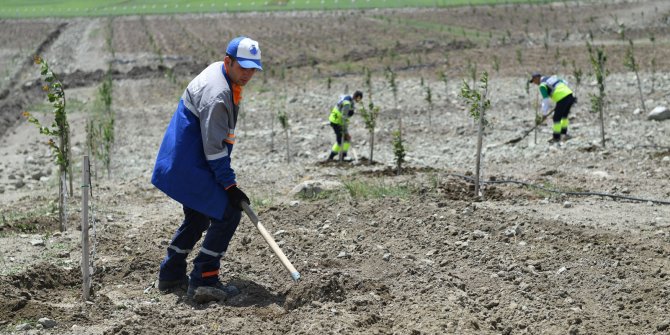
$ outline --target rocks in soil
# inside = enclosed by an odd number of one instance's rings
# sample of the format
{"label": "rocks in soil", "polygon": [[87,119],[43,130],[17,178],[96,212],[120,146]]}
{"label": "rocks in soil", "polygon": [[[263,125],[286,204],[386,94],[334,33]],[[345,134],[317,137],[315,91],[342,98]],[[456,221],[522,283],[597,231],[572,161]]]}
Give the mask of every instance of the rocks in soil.
{"label": "rocks in soil", "polygon": [[666,331],[669,327],[670,329],[670,319],[666,320],[665,320],[657,325],[656,327],[657,331]]}
{"label": "rocks in soil", "polygon": [[668,119],[670,119],[670,109],[664,106],[658,106],[652,110],[647,116],[647,119],[650,120],[662,121]]}
{"label": "rocks in soil", "polygon": [[32,329],[32,326],[28,323],[22,323],[18,325],[15,328],[16,331],[24,331]]}
{"label": "rocks in soil", "polygon": [[336,181],[324,180],[308,180],[301,183],[293,188],[289,195],[294,197],[296,196],[300,196],[308,198],[312,198],[324,191],[329,190],[336,190],[342,188],[344,185],[340,182]]}
{"label": "rocks in soil", "polygon": [[32,246],[45,246],[45,244],[43,240],[41,239],[33,239],[35,240],[31,240],[30,242]]}
{"label": "rocks in soil", "polygon": [[43,317],[38,320],[38,322],[39,324],[48,329],[48,328],[52,328],[56,326],[57,326],[57,322],[54,320],[44,317]]}

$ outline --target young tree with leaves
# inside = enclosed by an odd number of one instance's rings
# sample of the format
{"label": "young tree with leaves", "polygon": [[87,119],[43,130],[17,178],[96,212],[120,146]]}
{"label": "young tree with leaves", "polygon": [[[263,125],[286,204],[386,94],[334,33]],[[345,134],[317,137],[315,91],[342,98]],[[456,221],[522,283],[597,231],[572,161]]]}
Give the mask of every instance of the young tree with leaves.
{"label": "young tree with leaves", "polygon": [[608,72],[605,67],[607,59],[607,55],[602,47],[595,47],[587,42],[587,48],[596,79],[598,90],[598,94],[589,94],[591,102],[591,112],[598,113],[601,131],[601,145],[605,148],[605,140],[604,117],[603,118],[605,103],[605,79],[608,74]]}
{"label": "young tree with leaves", "polygon": [[404,160],[406,152],[403,141],[401,132],[398,130],[392,132],[393,139],[392,140],[392,144],[396,165],[396,171],[397,175],[400,175],[402,170],[402,164],[406,161]]}
{"label": "young tree with leaves", "polygon": [[370,141],[370,157],[369,164],[373,164],[374,142],[375,138],[374,134],[376,126],[377,117],[380,113],[380,109],[377,105],[376,107],[371,101],[368,105],[369,109],[362,107],[360,111],[362,118],[363,118],[366,130],[368,130]]}
{"label": "young tree with leaves", "polygon": [[460,95],[470,107],[469,112],[472,118],[476,121],[478,121],[478,133],[476,153],[475,180],[475,196],[480,197],[480,176],[481,156],[484,128],[488,123],[486,119],[486,112],[490,107],[490,101],[488,98],[488,73],[484,72],[480,79],[480,87],[478,88],[469,86],[465,80],[463,83]]}
{"label": "young tree with leaves", "polygon": [[[28,121],[38,126],[40,133],[48,136],[49,140],[47,143],[56,159],[56,163],[59,169],[59,213],[60,231],[66,230],[66,216],[65,209],[67,193],[67,187],[66,182],[68,175],[68,168],[71,179],[71,160],[70,141],[69,124],[67,120],[65,91],[62,83],[53,72],[46,61],[37,54],[34,58],[35,64],[40,65],[42,78],[45,83],[41,88],[46,92],[48,100],[53,105],[54,121],[50,127],[43,126],[38,119],[28,112],[24,112],[24,116],[27,117]],[[53,138],[58,138],[58,143],[55,142]]]}
{"label": "young tree with leaves", "polygon": [[626,53],[624,59],[624,66],[635,73],[639,95],[640,100],[643,112],[646,113],[647,111],[644,100],[644,96],[642,91],[642,87],[639,74],[639,66],[635,59],[634,52],[634,46],[633,41],[629,39],[629,45],[627,49],[626,48]]}
{"label": "young tree with leaves", "polygon": [[287,163],[290,163],[290,130],[289,119],[288,115],[285,110],[280,110],[277,114],[278,119],[281,126],[283,130],[285,137],[286,155],[286,159]]}

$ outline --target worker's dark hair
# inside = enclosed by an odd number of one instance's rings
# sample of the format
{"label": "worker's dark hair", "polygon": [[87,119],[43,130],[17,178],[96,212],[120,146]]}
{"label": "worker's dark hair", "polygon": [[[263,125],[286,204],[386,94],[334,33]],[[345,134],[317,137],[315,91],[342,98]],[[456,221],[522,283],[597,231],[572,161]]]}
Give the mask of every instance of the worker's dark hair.
{"label": "worker's dark hair", "polygon": [[362,92],[357,90],[357,91],[354,92],[353,97],[355,100],[358,97],[362,98],[361,99],[363,98],[363,94]]}
{"label": "worker's dark hair", "polygon": [[231,64],[232,64],[236,61],[236,57],[228,53],[224,54],[229,57],[231,60]]}

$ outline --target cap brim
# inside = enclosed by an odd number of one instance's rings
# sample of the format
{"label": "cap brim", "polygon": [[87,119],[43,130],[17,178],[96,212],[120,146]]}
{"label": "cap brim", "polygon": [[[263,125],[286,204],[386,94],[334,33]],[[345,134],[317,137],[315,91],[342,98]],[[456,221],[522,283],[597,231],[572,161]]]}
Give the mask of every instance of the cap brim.
{"label": "cap brim", "polygon": [[257,69],[262,70],[262,65],[261,67],[260,61],[252,60],[244,60],[237,58],[239,59],[237,59],[241,67],[246,68],[246,69],[253,68]]}

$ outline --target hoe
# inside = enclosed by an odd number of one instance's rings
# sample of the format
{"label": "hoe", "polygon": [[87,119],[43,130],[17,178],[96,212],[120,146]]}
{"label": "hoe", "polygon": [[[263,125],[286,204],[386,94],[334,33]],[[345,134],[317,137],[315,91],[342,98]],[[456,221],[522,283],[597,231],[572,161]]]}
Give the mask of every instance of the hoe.
{"label": "hoe", "polygon": [[291,263],[282,251],[270,234],[260,222],[257,216],[247,203],[243,201],[241,206],[249,218],[256,226],[265,240],[280,260],[283,265],[289,272],[292,278],[296,282],[298,282],[300,278],[300,274]]}

